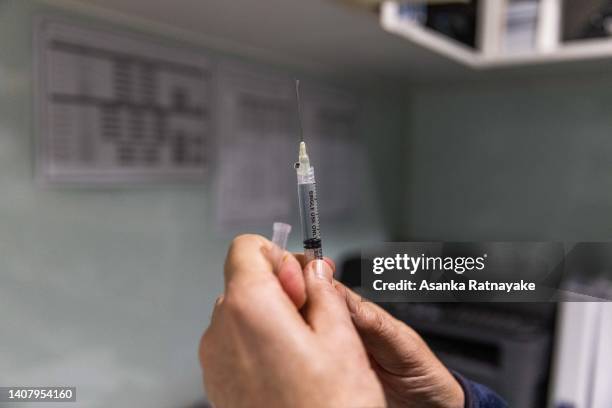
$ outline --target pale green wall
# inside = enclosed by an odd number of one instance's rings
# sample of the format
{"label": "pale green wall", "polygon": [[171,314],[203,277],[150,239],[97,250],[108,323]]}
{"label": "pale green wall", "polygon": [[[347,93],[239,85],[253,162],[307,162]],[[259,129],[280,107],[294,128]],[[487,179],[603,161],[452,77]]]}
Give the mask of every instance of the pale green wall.
{"label": "pale green wall", "polygon": [[590,73],[581,75],[505,80],[419,88],[412,93],[406,137],[406,173],[404,237],[415,239],[456,240],[610,240],[612,232],[612,75]]}
{"label": "pale green wall", "polygon": [[[213,300],[222,289],[222,263],[230,235],[215,232],[213,195],[209,187],[163,187],[100,189],[65,189],[43,188],[34,181],[33,157],[34,147],[31,76],[32,62],[31,36],[33,15],[52,12],[85,24],[97,19],[71,14],[37,1],[0,1],[0,320],[2,324],[0,343],[0,385],[27,384],[32,385],[73,384],[78,387],[78,406],[111,407],[158,407],[187,405],[202,395],[196,353],[199,337],[208,320]],[[361,182],[360,219],[350,218],[338,223],[328,219],[323,227],[327,253],[334,257],[348,249],[386,237],[385,231],[400,224],[390,216],[385,217],[386,229],[381,222],[381,208],[395,209],[401,195],[383,167],[392,148],[401,143],[400,124],[402,112],[385,93],[364,99],[360,136],[366,139],[368,155],[376,178],[382,180],[375,191],[368,176]],[[298,249],[295,233],[291,247]]]}

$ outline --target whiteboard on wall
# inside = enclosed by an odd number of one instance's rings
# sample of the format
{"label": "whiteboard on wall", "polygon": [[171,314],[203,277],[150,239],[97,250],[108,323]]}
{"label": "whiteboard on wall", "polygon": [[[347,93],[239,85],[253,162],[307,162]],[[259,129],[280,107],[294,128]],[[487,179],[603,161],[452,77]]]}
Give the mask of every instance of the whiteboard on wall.
{"label": "whiteboard on wall", "polygon": [[[217,205],[217,222],[221,230],[234,232],[249,227],[263,227],[275,221],[289,222],[298,217],[296,175],[293,165],[297,159],[299,136],[294,79],[289,76],[266,72],[244,64],[225,63],[219,65],[218,104],[219,124],[218,135],[219,139]],[[311,160],[316,170],[318,196],[321,215],[327,219],[344,218],[351,213],[355,204],[355,187],[359,181],[361,163],[358,139],[355,134],[356,113],[354,99],[347,94],[306,81],[300,85],[304,133]]]}
{"label": "whiteboard on wall", "polygon": [[297,135],[295,103],[290,78],[264,72],[243,64],[220,63],[218,93],[219,152],[217,171],[217,223],[221,230],[229,231],[240,230],[246,227],[263,226],[276,221],[288,222],[296,201],[296,178],[293,164],[297,155]]}
{"label": "whiteboard on wall", "polygon": [[99,183],[204,181],[209,166],[212,134],[212,76],[211,63],[205,56],[185,50],[162,46],[153,41],[118,31],[91,29],[44,16],[35,23],[35,95],[37,119],[38,173],[44,181],[63,183]]}
{"label": "whiteboard on wall", "polygon": [[356,206],[355,204],[358,199],[357,189],[363,183],[362,176],[364,163],[362,155],[361,145],[357,133],[357,105],[354,97],[349,94],[333,89],[307,84],[303,85],[303,110],[304,134],[311,153],[311,160],[315,168],[321,217],[336,218],[350,216]]}

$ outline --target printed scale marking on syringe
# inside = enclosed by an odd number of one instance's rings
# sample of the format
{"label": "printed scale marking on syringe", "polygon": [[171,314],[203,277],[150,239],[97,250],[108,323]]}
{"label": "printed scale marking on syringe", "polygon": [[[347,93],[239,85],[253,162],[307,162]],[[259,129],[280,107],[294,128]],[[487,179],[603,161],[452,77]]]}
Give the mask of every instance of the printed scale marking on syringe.
{"label": "printed scale marking on syringe", "polygon": [[316,191],[316,184],[314,172],[314,167],[310,165],[309,157],[303,135],[299,89],[299,80],[296,80],[296,95],[300,140],[299,147],[298,160],[295,165],[297,175],[298,187],[298,201],[299,205],[304,249],[305,256],[307,261],[314,259],[322,259],[323,257],[320,229],[318,205],[318,199]]}

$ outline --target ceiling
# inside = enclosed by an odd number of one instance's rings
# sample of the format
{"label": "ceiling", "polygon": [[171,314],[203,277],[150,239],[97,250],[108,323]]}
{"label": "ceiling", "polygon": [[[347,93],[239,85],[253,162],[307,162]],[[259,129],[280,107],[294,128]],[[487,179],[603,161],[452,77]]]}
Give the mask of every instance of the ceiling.
{"label": "ceiling", "polygon": [[378,16],[363,9],[323,0],[84,0],[78,2],[163,24],[189,32],[201,43],[211,47],[253,57],[264,61],[302,69],[308,72],[358,80],[417,81],[443,77],[451,78],[469,73],[469,69],[410,43],[379,28]]}
{"label": "ceiling", "polygon": [[346,1],[319,0],[52,0],[54,4],[62,4],[113,16],[129,25],[135,21],[166,29],[203,46],[220,51],[294,69],[300,73],[320,75],[333,79],[347,81],[368,87],[383,85],[395,87],[400,84],[430,84],[466,83],[495,81],[524,78],[562,80],[606,74],[612,70],[612,59],[605,59],[496,68],[483,71],[469,68],[385,31],[380,27],[377,15],[362,8],[348,6]]}

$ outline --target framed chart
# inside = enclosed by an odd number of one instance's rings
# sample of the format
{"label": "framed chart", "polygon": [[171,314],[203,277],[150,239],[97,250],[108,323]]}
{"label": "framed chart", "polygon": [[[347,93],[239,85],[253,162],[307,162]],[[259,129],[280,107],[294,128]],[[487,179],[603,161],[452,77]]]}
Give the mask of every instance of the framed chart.
{"label": "framed chart", "polygon": [[164,46],[126,33],[91,29],[48,18],[42,18],[37,22],[35,36],[35,96],[37,119],[38,173],[46,183],[126,183],[141,182],[204,181],[209,166],[210,142],[212,138],[212,74],[210,60],[199,54]]}

